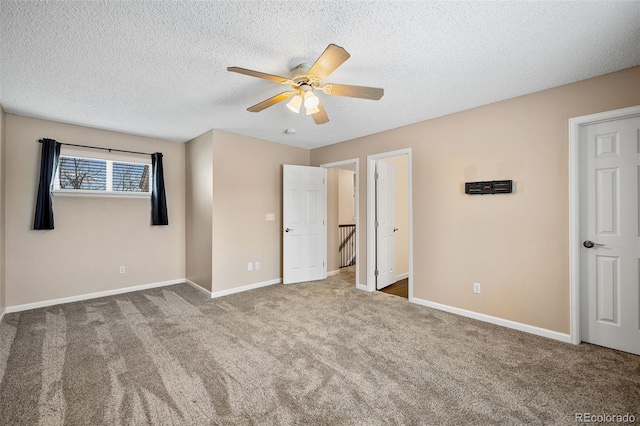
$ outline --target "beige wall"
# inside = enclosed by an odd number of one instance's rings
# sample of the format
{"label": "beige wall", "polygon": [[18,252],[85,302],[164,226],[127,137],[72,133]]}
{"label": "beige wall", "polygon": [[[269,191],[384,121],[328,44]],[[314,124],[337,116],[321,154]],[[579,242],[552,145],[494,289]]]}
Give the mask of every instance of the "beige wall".
{"label": "beige wall", "polygon": [[354,196],[353,179],[354,171],[339,168],[339,224],[355,224],[354,199],[353,194]]}
{"label": "beige wall", "polygon": [[3,312],[6,305],[5,302],[5,189],[4,191],[5,181],[4,175],[5,169],[4,165],[5,149],[5,125],[6,115],[1,105],[0,106],[0,314]]}
{"label": "beige wall", "polygon": [[[6,205],[6,305],[11,306],[184,278],[185,274],[185,214],[184,181],[185,145],[160,140],[12,115],[6,115],[5,201]],[[37,141],[42,138],[52,138],[62,142],[146,152],[163,152],[169,221],[169,226],[150,226],[150,199],[144,198],[69,197],[54,196],[55,230],[32,231],[33,215],[39,175],[40,145]],[[120,265],[126,266],[126,274],[119,274]]]}
{"label": "beige wall", "polygon": [[337,168],[329,168],[327,171],[327,256],[327,271],[330,272],[340,270],[340,262],[339,247],[340,243],[339,236],[339,217],[340,205],[339,198],[340,174],[341,170]]}
{"label": "beige wall", "polygon": [[396,275],[401,276],[409,273],[409,261],[408,250],[409,246],[408,235],[408,176],[408,155],[404,155],[396,157],[386,158],[381,161],[391,164],[395,167],[396,175],[396,227],[398,230],[396,233]]}
{"label": "beige wall", "polygon": [[[413,157],[414,279],[414,297],[564,333],[569,333],[568,196],[568,118],[640,104],[640,66],[630,69],[458,113],[311,151],[311,164],[316,165],[357,157],[366,165],[366,155],[412,147]],[[514,195],[468,196],[464,194],[464,181],[513,179],[517,187]],[[360,172],[361,228],[366,230],[366,166]],[[366,250],[361,250],[360,275],[366,277]],[[472,282],[482,283],[482,294],[472,293]],[[366,247],[366,234],[360,233],[361,247]]]}
{"label": "beige wall", "polygon": [[186,278],[207,290],[212,291],[212,268],[213,204],[213,132],[209,131],[187,143],[185,149],[185,169],[186,233]]}
{"label": "beige wall", "polygon": [[[280,279],[282,275],[281,257],[282,225],[282,164],[309,165],[310,151],[217,130],[213,130],[213,288],[214,292]],[[247,262],[261,262],[261,270],[247,271]],[[275,221],[266,221],[266,213],[274,213]]]}

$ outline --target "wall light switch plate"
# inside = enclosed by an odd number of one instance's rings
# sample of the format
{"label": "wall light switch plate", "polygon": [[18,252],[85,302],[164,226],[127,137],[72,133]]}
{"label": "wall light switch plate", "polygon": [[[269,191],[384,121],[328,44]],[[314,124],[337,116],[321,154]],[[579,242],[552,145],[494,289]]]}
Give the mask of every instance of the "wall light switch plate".
{"label": "wall light switch plate", "polygon": [[271,213],[267,213],[266,216],[266,220],[269,221],[274,221],[275,219],[275,214]]}
{"label": "wall light switch plate", "polygon": [[255,262],[255,269],[258,270],[260,269],[260,262]]}
{"label": "wall light switch plate", "polygon": [[252,271],[253,269],[253,264],[250,262],[249,261],[247,268],[248,271]]}
{"label": "wall light switch plate", "polygon": [[477,294],[481,293],[481,284],[479,283],[474,283],[473,285],[473,289],[474,293],[478,293]]}

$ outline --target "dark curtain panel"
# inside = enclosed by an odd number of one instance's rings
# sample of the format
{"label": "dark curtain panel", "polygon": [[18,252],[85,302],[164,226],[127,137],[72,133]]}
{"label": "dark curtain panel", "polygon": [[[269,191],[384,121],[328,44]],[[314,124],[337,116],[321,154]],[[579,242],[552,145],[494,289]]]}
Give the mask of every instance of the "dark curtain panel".
{"label": "dark curtain panel", "polygon": [[39,184],[38,188],[35,212],[34,225],[34,230],[43,230],[54,229],[54,222],[53,205],[51,195],[52,186],[59,160],[61,146],[57,141],[50,139],[43,139],[39,141],[42,143]]}
{"label": "dark curtain panel", "polygon": [[151,155],[152,161],[152,190],[151,199],[152,207],[151,211],[152,219],[152,225],[168,225],[168,215],[167,211],[164,179],[163,164],[162,159],[163,157],[162,153],[156,153]]}

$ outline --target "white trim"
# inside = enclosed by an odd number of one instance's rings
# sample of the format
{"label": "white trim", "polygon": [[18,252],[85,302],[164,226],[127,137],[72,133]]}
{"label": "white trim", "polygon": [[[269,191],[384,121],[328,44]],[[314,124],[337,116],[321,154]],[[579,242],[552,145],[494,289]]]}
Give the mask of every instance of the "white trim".
{"label": "white trim", "polygon": [[340,270],[339,269],[337,270],[329,271],[327,274],[327,276],[331,276],[340,274]]}
{"label": "white trim", "polygon": [[396,282],[407,278],[409,277],[409,272],[397,275],[396,276]]}
{"label": "white trim", "polygon": [[147,199],[151,197],[151,192],[135,192],[115,191],[93,190],[58,189],[51,192],[54,197],[92,197],[115,198],[145,198]]}
{"label": "white trim", "polygon": [[283,280],[280,278],[271,280],[247,285],[230,289],[212,292],[211,294],[211,298],[216,298],[237,293],[251,290],[272,285],[276,284],[280,284]]}
{"label": "white trim", "polygon": [[411,297],[410,302],[427,307],[466,317],[493,324],[540,336],[568,343],[571,343],[571,336],[567,334],[525,324],[501,318],[479,313],[458,308],[421,299]]}
{"label": "white trim", "polygon": [[185,278],[185,282],[193,287],[198,290],[202,292],[211,298],[212,297],[212,293],[208,290],[207,290],[198,284],[190,280]]}
{"label": "white trim", "polygon": [[381,159],[400,156],[407,155],[408,169],[408,220],[409,264],[408,279],[409,277],[408,294],[410,300],[413,295],[413,197],[412,148],[406,148],[367,156],[367,260],[367,291],[375,291],[375,278],[374,274],[375,266],[375,229],[374,225],[375,219],[375,161]]}
{"label": "white trim", "polygon": [[598,122],[622,119],[640,114],[640,105],[626,108],[598,113],[569,119],[568,125],[569,135],[569,243],[570,301],[570,331],[571,343],[579,344],[581,340],[580,335],[580,252],[580,135],[580,127]]}
{"label": "white trim", "polygon": [[56,305],[69,303],[97,298],[115,295],[132,292],[167,286],[171,285],[180,284],[185,282],[185,278],[180,278],[174,280],[152,283],[129,287],[86,294],[31,303],[6,307],[6,313],[10,313],[45,307]]}
{"label": "white trim", "polygon": [[0,324],[2,324],[2,321],[4,317],[7,312],[6,309],[2,309],[2,312],[0,312]]}
{"label": "white trim", "polygon": [[318,167],[328,168],[332,168],[347,165],[353,164],[357,164],[359,162],[359,158],[352,158],[354,159],[350,159],[333,162],[329,163],[322,164]]}
{"label": "white trim", "polygon": [[328,263],[327,249],[328,243],[328,211],[327,207],[328,193],[328,177],[327,170],[326,167],[323,171],[323,182],[324,192],[323,196],[324,214],[323,224],[325,229],[323,242],[325,247],[322,249],[324,253],[323,262],[323,266],[324,280],[329,276],[327,275]]}
{"label": "white trim", "polygon": [[367,231],[366,239],[367,243],[367,256],[366,281],[367,291],[375,291],[375,270],[376,260],[375,225],[374,227],[375,217],[375,202],[376,198],[375,191],[375,160],[368,155],[367,160]]}
{"label": "white trim", "polygon": [[[356,235],[356,243],[355,254],[356,258],[355,279],[356,283],[360,282],[360,269],[359,265],[361,260],[360,253],[360,234],[361,230],[360,225],[360,176],[359,158],[354,158],[330,163],[321,164],[320,167],[329,168],[337,167],[351,164],[355,164],[355,178],[356,182],[355,195],[355,213]],[[360,288],[359,284],[355,284],[357,288]]]}
{"label": "white trim", "polygon": [[367,285],[363,284],[356,284],[356,288],[360,290],[368,291],[372,291],[368,289]]}

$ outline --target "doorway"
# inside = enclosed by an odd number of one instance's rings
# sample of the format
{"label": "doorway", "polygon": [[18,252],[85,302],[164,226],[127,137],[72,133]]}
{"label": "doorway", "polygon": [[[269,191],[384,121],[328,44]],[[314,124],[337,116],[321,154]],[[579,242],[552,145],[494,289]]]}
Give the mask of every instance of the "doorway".
{"label": "doorway", "polygon": [[366,287],[360,284],[359,261],[359,236],[360,232],[359,223],[359,158],[324,164],[319,167],[327,168],[327,249],[328,275],[339,275],[340,279],[361,289]]}
{"label": "doorway", "polygon": [[412,149],[405,149],[368,156],[367,171],[367,217],[372,219],[367,221],[367,247],[367,291],[379,290],[413,300],[413,232],[412,209]]}
{"label": "doorway", "polygon": [[640,355],[640,281],[638,266],[640,262],[639,204],[640,166],[640,106],[570,119],[570,201],[571,315],[572,343],[587,342]]}

